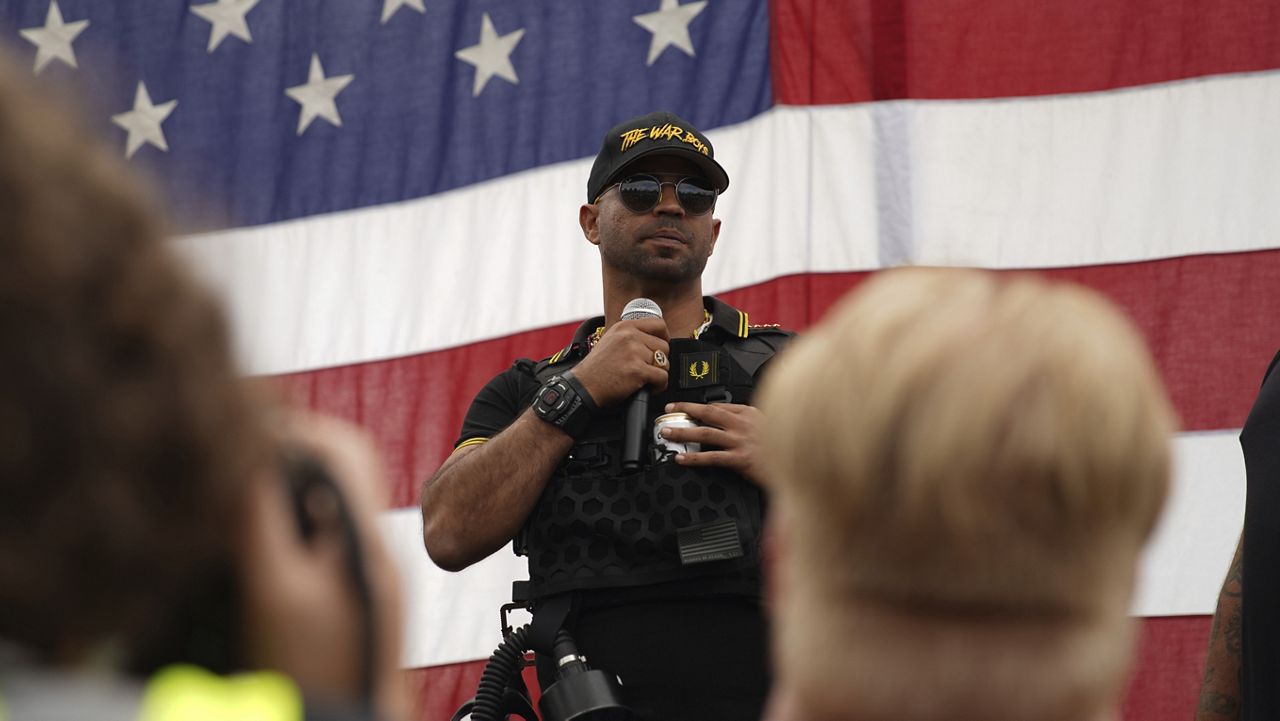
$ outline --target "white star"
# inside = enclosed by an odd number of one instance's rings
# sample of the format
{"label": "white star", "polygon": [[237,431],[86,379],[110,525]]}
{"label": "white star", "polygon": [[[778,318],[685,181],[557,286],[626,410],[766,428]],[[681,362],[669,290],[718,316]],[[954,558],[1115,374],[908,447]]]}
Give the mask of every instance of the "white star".
{"label": "white star", "polygon": [[425,14],[424,0],[384,0],[384,5],[381,20],[382,24],[386,24],[392,15],[401,7],[408,7],[417,11]]}
{"label": "white star", "polygon": [[153,104],[144,83],[139,82],[135,97],[133,110],[112,116],[112,122],[128,132],[126,157],[130,157],[145,143],[149,143],[166,152],[168,148],[161,124],[179,103],[174,99],[158,105]]}
{"label": "white star", "polygon": [[489,15],[485,13],[482,17],[482,26],[479,44],[455,52],[457,58],[475,66],[475,78],[473,88],[473,97],[479,95],[491,77],[495,75],[517,85],[519,81],[515,71],[510,61],[510,55],[526,31],[522,28],[502,36],[498,36]]}
{"label": "white star", "polygon": [[53,59],[61,60],[73,68],[77,65],[72,43],[76,38],[89,24],[89,20],[80,20],[65,24],[56,0],[52,0],[48,10],[46,24],[42,27],[36,27],[20,30],[20,35],[38,47],[33,72],[38,75]]}
{"label": "white star", "polygon": [[261,0],[217,0],[203,5],[191,6],[190,11],[212,24],[207,50],[211,54],[228,35],[232,35],[250,44],[252,39],[245,16]]}
{"label": "white star", "polygon": [[669,46],[675,46],[693,58],[695,54],[687,26],[706,6],[706,1],[702,0],[681,6],[678,0],[661,0],[661,5],[658,11],[634,16],[633,21],[653,33],[647,64],[651,66],[662,52]]}
{"label": "white star", "polygon": [[301,135],[316,117],[322,118],[337,127],[342,127],[342,121],[336,106],[335,98],[355,77],[351,74],[326,78],[320,61],[317,54],[312,54],[308,80],[306,84],[290,87],[285,90],[286,95],[301,105],[297,134]]}

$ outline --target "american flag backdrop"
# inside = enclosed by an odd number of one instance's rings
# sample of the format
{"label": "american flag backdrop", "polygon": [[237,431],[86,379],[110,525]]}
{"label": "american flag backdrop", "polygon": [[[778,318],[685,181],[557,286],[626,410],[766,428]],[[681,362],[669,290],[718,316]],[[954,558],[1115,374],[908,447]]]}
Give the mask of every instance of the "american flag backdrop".
{"label": "american flag backdrop", "polygon": [[421,550],[416,487],[448,455],[474,391],[517,356],[543,357],[562,346],[577,320],[600,312],[599,261],[575,224],[590,163],[604,130],[623,118],[669,108],[707,132],[733,182],[716,210],[725,225],[704,286],[762,321],[803,329],[871,271],[905,263],[1029,269],[1097,288],[1122,306],[1146,335],[1182,418],[1174,499],[1145,562],[1135,612],[1144,617],[1139,661],[1124,708],[1126,719],[1189,718],[1193,712],[1213,604],[1239,530],[1245,487],[1236,435],[1280,338],[1280,5],[1273,0],[456,0],[0,0],[0,45],[38,77],[71,86],[104,138],[163,191],[181,235],[171,242],[226,299],[247,373],[274,377],[300,403],[354,420],[373,433],[388,460],[394,505],[382,524],[405,575],[410,604],[405,665],[419,691],[422,719],[442,719],[474,691],[481,660],[498,641],[497,609],[523,567],[506,551],[459,575],[438,571]]}

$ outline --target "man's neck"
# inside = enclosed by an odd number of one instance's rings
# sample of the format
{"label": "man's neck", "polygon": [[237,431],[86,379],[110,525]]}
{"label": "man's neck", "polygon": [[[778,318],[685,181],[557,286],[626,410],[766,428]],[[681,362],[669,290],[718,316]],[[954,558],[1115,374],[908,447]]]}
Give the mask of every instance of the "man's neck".
{"label": "man's neck", "polygon": [[606,328],[619,320],[626,304],[636,298],[647,298],[654,301],[661,309],[671,338],[690,337],[705,322],[704,307],[700,281],[678,288],[632,287],[616,289],[605,288],[604,299]]}

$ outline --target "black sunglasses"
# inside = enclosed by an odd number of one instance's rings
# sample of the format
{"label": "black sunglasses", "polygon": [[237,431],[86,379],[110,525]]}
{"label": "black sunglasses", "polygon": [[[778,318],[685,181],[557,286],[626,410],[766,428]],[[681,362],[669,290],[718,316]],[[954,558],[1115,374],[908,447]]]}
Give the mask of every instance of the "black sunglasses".
{"label": "black sunglasses", "polygon": [[652,175],[640,174],[625,178],[601,192],[597,200],[614,187],[618,188],[620,199],[629,210],[636,213],[645,213],[650,211],[660,202],[664,185],[674,186],[678,202],[687,214],[697,216],[709,212],[714,206],[718,192],[704,179],[696,177],[686,177],[676,181],[664,181]]}

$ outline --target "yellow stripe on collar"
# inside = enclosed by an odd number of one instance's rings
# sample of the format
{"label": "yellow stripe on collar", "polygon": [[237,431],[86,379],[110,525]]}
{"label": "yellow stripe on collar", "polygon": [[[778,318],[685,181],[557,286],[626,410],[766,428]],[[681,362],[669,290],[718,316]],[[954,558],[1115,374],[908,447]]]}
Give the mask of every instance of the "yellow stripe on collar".
{"label": "yellow stripe on collar", "polygon": [[739,321],[738,336],[744,338],[748,336],[748,314],[743,311],[739,311]]}
{"label": "yellow stripe on collar", "polygon": [[139,721],[243,721],[250,718],[256,721],[301,721],[303,717],[303,699],[295,684],[283,674],[269,671],[247,673],[223,677],[194,666],[179,665],[165,668],[152,677],[144,691]]}
{"label": "yellow stripe on collar", "polygon": [[490,439],[486,437],[475,437],[462,442],[452,451],[455,452],[464,448],[482,444]]}

